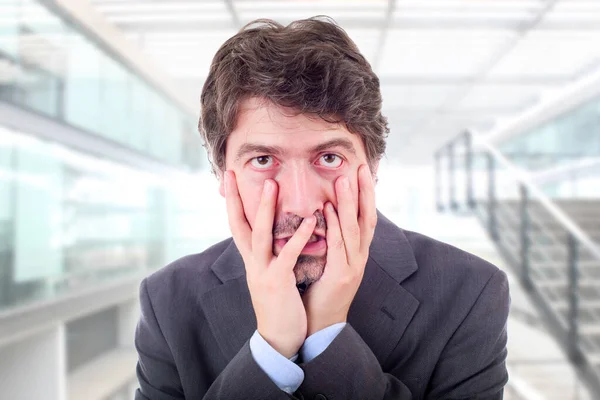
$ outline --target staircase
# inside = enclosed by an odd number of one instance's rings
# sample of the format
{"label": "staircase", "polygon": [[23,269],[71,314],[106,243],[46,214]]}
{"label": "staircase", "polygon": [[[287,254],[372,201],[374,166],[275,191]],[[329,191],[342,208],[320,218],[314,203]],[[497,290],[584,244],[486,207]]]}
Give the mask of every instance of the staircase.
{"label": "staircase", "polygon": [[[568,263],[569,253],[567,243],[568,233],[565,228],[552,217],[545,208],[538,203],[531,203],[528,208],[530,221],[530,271],[533,282],[565,328],[569,326],[569,278]],[[582,349],[592,361],[593,366],[600,376],[600,261],[586,247],[578,250],[579,290],[580,294],[579,307],[579,332],[581,336]],[[600,244],[600,200],[560,200],[554,202],[594,241]],[[498,218],[498,231],[500,242],[514,255],[520,254],[521,248],[519,235],[520,223],[513,217],[520,214],[519,204],[515,202],[503,202],[500,207],[504,212]]]}
{"label": "staircase", "polygon": [[[573,382],[584,382],[592,394],[590,398],[600,398],[600,199],[551,199],[532,183],[527,172],[517,168],[493,146],[480,140],[474,147],[472,135],[467,131],[436,153],[437,187],[437,204],[440,211],[450,210],[455,215],[475,214],[493,242],[501,258],[510,269],[539,316],[538,327],[550,333],[571,365]],[[519,367],[523,375],[556,368],[555,375],[568,375],[565,365],[553,359],[542,360],[527,367]],[[558,393],[559,379],[547,379],[547,374],[540,373],[548,387],[557,389],[544,393],[543,398],[558,398],[551,393]],[[443,171],[443,158],[448,158],[448,171]],[[523,381],[538,387],[534,377]],[[564,399],[585,398],[578,394]],[[523,312],[525,323],[530,316]],[[511,313],[524,311],[511,308]],[[513,332],[520,330],[513,325]],[[530,347],[535,349],[535,342]]]}
{"label": "staircase", "polygon": [[[507,367],[509,372],[509,381],[505,388],[504,400],[592,400],[593,398],[579,377],[576,369],[548,330],[540,314],[530,300],[526,290],[520,283],[519,278],[503,259],[494,242],[490,240],[479,220],[473,216],[456,216],[448,214],[439,214],[433,219],[429,216],[421,217],[435,222],[430,229],[423,227],[420,232],[466,251],[490,262],[504,271],[508,275],[511,299],[511,307],[508,319]],[[402,217],[387,212],[383,213],[402,227]],[[461,226],[460,231],[447,228]]]}

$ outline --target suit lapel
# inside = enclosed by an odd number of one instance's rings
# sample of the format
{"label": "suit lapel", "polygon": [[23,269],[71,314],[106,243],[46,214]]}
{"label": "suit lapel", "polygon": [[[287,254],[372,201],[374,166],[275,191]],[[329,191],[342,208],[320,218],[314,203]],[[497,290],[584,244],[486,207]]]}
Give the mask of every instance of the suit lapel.
{"label": "suit lapel", "polygon": [[392,223],[380,213],[378,213],[378,222],[370,250],[370,255],[365,270],[365,274],[349,313],[348,321],[371,349],[382,366],[397,345],[415,313],[419,305],[419,301],[399,284],[417,270],[417,264],[409,243],[402,230]]}
{"label": "suit lapel", "polygon": [[[349,313],[348,321],[372,350],[382,365],[398,343],[419,305],[419,301],[399,284],[417,270],[417,264],[409,244],[402,230],[378,212],[378,221],[363,279]],[[212,269],[223,284],[211,290],[202,297],[201,304],[207,321],[227,361],[233,358],[256,329],[256,321],[245,277],[245,271],[242,259],[232,239],[229,245],[213,265]]]}
{"label": "suit lapel", "polygon": [[232,359],[256,330],[257,325],[246,280],[243,260],[232,239],[230,244],[213,265],[212,269],[223,284],[206,293],[201,300],[201,305],[206,319],[223,353],[228,361]]}

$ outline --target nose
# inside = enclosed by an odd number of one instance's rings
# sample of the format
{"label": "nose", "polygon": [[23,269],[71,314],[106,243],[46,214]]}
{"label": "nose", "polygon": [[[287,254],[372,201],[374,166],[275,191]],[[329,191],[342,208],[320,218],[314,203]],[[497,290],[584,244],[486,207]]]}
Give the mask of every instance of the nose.
{"label": "nose", "polygon": [[279,191],[279,210],[283,213],[293,214],[304,218],[314,214],[318,210],[322,211],[326,200],[326,190],[323,186],[322,180],[317,173],[311,170],[310,166],[294,165],[281,172],[278,177]]}

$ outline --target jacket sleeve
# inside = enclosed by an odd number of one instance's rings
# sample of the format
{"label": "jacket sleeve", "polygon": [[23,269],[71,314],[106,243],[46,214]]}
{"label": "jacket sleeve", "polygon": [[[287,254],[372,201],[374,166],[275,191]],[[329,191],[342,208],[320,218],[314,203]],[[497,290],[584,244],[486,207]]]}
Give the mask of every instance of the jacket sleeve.
{"label": "jacket sleeve", "polygon": [[[138,353],[137,374],[139,385],[135,395],[135,400],[180,400],[186,398],[174,359],[156,318],[148,291],[145,279],[140,286],[140,294],[141,316],[136,329],[135,338],[135,345]],[[211,385],[202,398],[206,400],[252,399],[283,400],[295,399],[296,398],[279,389],[254,360],[250,349],[249,339]],[[198,370],[199,376],[203,372]]]}
{"label": "jacket sleeve", "polygon": [[478,399],[501,400],[503,396],[503,389],[508,380],[508,373],[506,368],[507,346],[507,321],[510,304],[509,288],[506,274],[499,269],[492,276],[482,290],[470,311],[454,333],[443,351],[430,381],[428,399]]}
{"label": "jacket sleeve", "polygon": [[[428,383],[425,399],[458,399],[465,400],[470,399],[501,400],[503,396],[503,388],[508,379],[505,363],[507,338],[506,325],[510,300],[506,275],[501,271],[497,271],[490,279],[479,295],[468,314],[447,343]],[[318,393],[330,400],[338,399],[409,400],[413,399],[413,395],[405,384],[395,376],[384,372],[374,354],[349,323],[345,328],[323,353],[311,361],[301,366],[305,372],[305,380],[298,390],[307,398],[314,398]]]}
{"label": "jacket sleeve", "polygon": [[[305,378],[298,391],[303,395],[305,399],[322,398],[329,400],[358,400],[368,399],[377,400],[382,399],[409,400],[413,398],[408,388],[398,379],[390,374],[384,373],[376,357],[368,346],[350,324],[348,323],[326,350],[309,362],[301,365],[305,373]],[[325,397],[316,397],[320,394]]]}

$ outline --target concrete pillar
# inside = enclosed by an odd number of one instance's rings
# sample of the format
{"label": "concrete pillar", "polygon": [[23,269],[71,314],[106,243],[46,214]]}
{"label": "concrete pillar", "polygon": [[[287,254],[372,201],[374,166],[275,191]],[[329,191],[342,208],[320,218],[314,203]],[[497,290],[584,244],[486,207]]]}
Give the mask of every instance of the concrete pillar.
{"label": "concrete pillar", "polygon": [[66,400],[66,359],[65,332],[64,325],[60,324],[19,341],[0,348],[0,399],[23,400],[39,399],[50,400]]}

